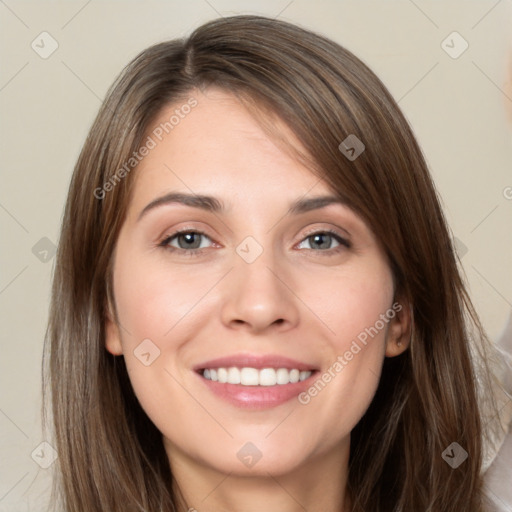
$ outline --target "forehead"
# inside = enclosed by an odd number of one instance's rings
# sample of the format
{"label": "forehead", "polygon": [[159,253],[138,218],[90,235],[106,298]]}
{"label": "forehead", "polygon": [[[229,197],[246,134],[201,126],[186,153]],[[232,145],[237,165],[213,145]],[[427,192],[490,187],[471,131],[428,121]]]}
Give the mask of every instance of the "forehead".
{"label": "forehead", "polygon": [[[278,200],[288,202],[314,188],[316,193],[326,193],[330,190],[326,184],[302,164],[273,137],[269,136],[255,118],[236,97],[223,91],[213,89],[204,92],[194,91],[185,99],[164,108],[150,126],[147,135],[153,142],[154,146],[139,164],[136,170],[134,201],[148,200],[154,195],[171,189],[195,193],[206,193],[225,198],[227,203],[234,198],[248,202]],[[279,138],[299,149],[303,149],[293,133],[282,121],[272,118],[273,130],[279,134]],[[195,105],[187,109],[184,105]]]}

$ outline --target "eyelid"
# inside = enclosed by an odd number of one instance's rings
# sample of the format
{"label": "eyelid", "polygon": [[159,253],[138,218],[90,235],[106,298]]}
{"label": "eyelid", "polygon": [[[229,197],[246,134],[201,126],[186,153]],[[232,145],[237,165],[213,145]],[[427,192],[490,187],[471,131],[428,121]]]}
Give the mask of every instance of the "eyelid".
{"label": "eyelid", "polygon": [[217,237],[214,230],[210,228],[209,224],[205,224],[203,221],[195,219],[177,223],[173,226],[169,226],[164,230],[161,231],[162,234],[158,235],[156,239],[159,244],[162,240],[167,239],[180,234],[192,232],[201,234],[213,240]]}
{"label": "eyelid", "polygon": [[177,251],[183,253],[189,254],[189,255],[202,253],[206,248],[190,249],[186,249],[174,247],[170,245],[170,241],[175,238],[182,234],[191,233],[197,234],[205,237],[211,241],[213,245],[220,246],[220,244],[214,240],[215,239],[203,230],[189,226],[189,227],[180,228],[172,232],[168,232],[164,235],[158,239],[157,246],[165,248],[172,252]]}
{"label": "eyelid", "polygon": [[[303,242],[308,237],[318,233],[326,233],[334,236],[338,238],[341,242],[349,247],[353,246],[350,238],[349,233],[344,230],[337,228],[327,228],[315,227],[317,228],[312,228],[301,235],[301,237],[298,243]],[[346,235],[339,233],[342,231],[346,233]]]}

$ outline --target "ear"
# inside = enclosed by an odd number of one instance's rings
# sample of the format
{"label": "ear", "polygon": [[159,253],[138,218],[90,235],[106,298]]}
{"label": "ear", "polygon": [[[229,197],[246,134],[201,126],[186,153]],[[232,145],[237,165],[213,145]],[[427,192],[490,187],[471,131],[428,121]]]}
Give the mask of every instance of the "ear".
{"label": "ear", "polygon": [[116,321],[115,316],[112,311],[110,304],[106,309],[105,342],[105,347],[113,356],[122,355],[123,353],[119,327]]}
{"label": "ear", "polygon": [[392,306],[391,310],[395,312],[394,316],[390,321],[386,339],[386,349],[385,353],[386,357],[394,357],[400,355],[409,347],[412,333],[413,316],[412,311],[412,307],[408,301],[396,299]]}

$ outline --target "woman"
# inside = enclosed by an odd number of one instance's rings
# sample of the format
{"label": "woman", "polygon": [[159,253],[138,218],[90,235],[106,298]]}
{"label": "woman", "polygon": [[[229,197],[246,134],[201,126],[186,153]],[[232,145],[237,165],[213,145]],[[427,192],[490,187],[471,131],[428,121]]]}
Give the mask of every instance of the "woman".
{"label": "woman", "polygon": [[[332,41],[284,22],[253,16],[239,16],[206,23],[187,38],[149,47],[129,64],[111,88],[85,143],[72,177],[59,246],[47,342],[47,367],[60,468],[59,490],[66,511],[271,510],[376,511],[483,511],[481,471],[483,432],[475,377],[487,388],[486,341],[459,274],[455,253],[427,166],[408,124],[384,85],[359,59]],[[470,355],[470,338],[483,360],[478,366]]]}

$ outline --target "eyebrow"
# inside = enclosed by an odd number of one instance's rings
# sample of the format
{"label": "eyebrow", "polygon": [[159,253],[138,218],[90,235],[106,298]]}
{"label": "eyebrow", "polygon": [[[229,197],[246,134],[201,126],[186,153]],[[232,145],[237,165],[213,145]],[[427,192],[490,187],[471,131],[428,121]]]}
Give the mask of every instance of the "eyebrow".
{"label": "eyebrow", "polygon": [[[150,211],[159,207],[170,204],[179,204],[215,213],[220,213],[225,210],[224,203],[220,200],[212,196],[194,194],[171,192],[152,201],[140,212],[137,220],[139,220]],[[332,204],[336,204],[347,205],[340,197],[329,195],[310,198],[302,198],[292,203],[287,213],[288,215],[305,213],[313,210],[322,208]]]}
{"label": "eyebrow", "polygon": [[171,192],[152,201],[139,213],[138,220],[140,220],[149,211],[162,206],[174,203],[201,209],[212,212],[221,212],[224,208],[222,202],[211,196],[192,194]]}

